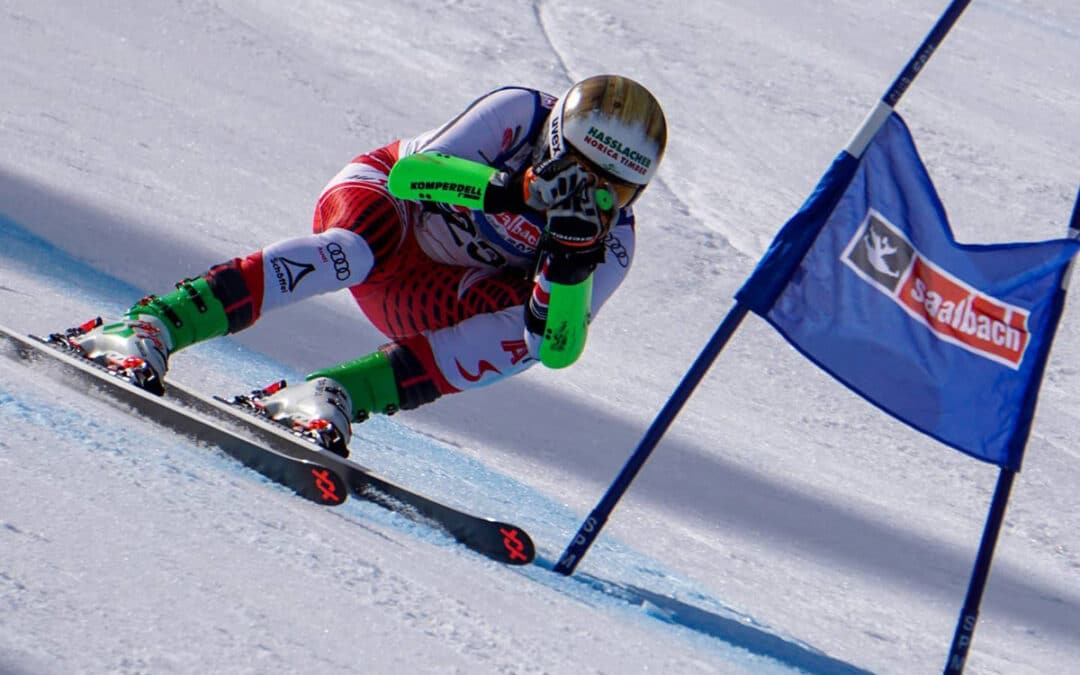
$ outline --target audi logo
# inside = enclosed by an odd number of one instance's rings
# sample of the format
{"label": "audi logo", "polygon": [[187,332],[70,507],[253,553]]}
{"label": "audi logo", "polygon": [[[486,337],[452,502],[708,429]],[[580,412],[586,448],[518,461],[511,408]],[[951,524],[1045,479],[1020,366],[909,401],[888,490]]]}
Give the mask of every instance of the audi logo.
{"label": "audi logo", "polygon": [[335,270],[337,279],[343,281],[347,279],[351,276],[351,272],[347,257],[341,246],[333,241],[327,244],[326,249],[330,256]]}
{"label": "audi logo", "polygon": [[625,268],[629,266],[630,262],[630,258],[629,253],[620,240],[614,234],[608,234],[606,240],[607,248],[616,258],[619,265]]}

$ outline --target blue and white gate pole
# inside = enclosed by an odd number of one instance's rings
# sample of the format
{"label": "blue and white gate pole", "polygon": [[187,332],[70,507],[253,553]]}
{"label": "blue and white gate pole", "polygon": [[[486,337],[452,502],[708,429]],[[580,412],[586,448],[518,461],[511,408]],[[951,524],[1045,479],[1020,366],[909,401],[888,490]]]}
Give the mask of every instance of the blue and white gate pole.
{"label": "blue and white gate pole", "polygon": [[[944,675],[958,675],[963,672],[977,622],[982,598],[989,575],[996,544],[1005,513],[1016,472],[1010,469],[1002,468],[995,488],[969,585],[957,624],[944,671]],[[1065,298],[1076,261],[1075,257],[1067,267],[1055,300],[1055,315],[1052,324],[1055,328],[1065,305]],[[1080,191],[1078,191],[1068,230],[1068,237],[1080,241]],[[1040,368],[1045,368],[1048,354],[1040,354]],[[1042,379],[1042,371],[1033,376],[1033,382],[1039,383]],[[1051,341],[1047,341],[1045,349],[1049,350]]]}
{"label": "blue and white gate pole", "polygon": [[[600,533],[611,513],[662,437],[748,312],[748,308],[737,301],[652,424],[639,444],[601,500],[585,520],[554,566],[554,571],[567,576],[572,574]],[[893,108],[920,72],[971,0],[953,0],[943,13],[915,53],[864,122],[846,149],[859,157],[869,140],[888,117]]]}

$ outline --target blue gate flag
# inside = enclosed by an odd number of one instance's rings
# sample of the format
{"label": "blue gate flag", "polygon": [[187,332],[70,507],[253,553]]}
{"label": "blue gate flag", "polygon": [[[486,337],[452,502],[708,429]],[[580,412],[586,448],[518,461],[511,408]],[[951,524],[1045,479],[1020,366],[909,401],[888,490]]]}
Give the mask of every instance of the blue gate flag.
{"label": "blue gate flag", "polygon": [[858,158],[843,150],[801,209],[784,226],[735,298],[771,324],[801,353],[867,400],[898,419],[964,453],[1019,472],[1046,360],[1064,303],[1063,277],[1080,244],[1072,239],[990,245],[965,245],[956,243],[942,205],[902,118],[893,111]]}

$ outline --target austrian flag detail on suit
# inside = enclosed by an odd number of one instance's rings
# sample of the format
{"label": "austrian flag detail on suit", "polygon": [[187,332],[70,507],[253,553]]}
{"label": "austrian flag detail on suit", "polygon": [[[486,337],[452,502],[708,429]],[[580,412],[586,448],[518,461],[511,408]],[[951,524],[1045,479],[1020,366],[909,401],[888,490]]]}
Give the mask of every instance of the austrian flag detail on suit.
{"label": "austrian flag detail on suit", "polygon": [[1027,310],[992,297],[965,283],[934,263],[913,246],[901,230],[872,208],[842,254],[841,260],[862,279],[888,296],[915,320],[926,326],[940,339],[1012,369],[1019,368],[1030,340]]}

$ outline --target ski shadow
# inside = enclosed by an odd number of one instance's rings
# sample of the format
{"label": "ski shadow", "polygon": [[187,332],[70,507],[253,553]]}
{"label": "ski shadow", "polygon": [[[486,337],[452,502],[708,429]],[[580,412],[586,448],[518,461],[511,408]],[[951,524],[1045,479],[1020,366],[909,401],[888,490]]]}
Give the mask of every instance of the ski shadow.
{"label": "ski shadow", "polygon": [[[868,675],[872,672],[829,656],[811,647],[775,634],[749,617],[737,615],[725,616],[635,585],[617,582],[578,572],[569,578],[590,590],[640,609],[650,617],[668,624],[681,627],[724,642],[732,646],[814,675]],[[539,556],[533,564],[549,571],[554,571],[555,562]]]}

